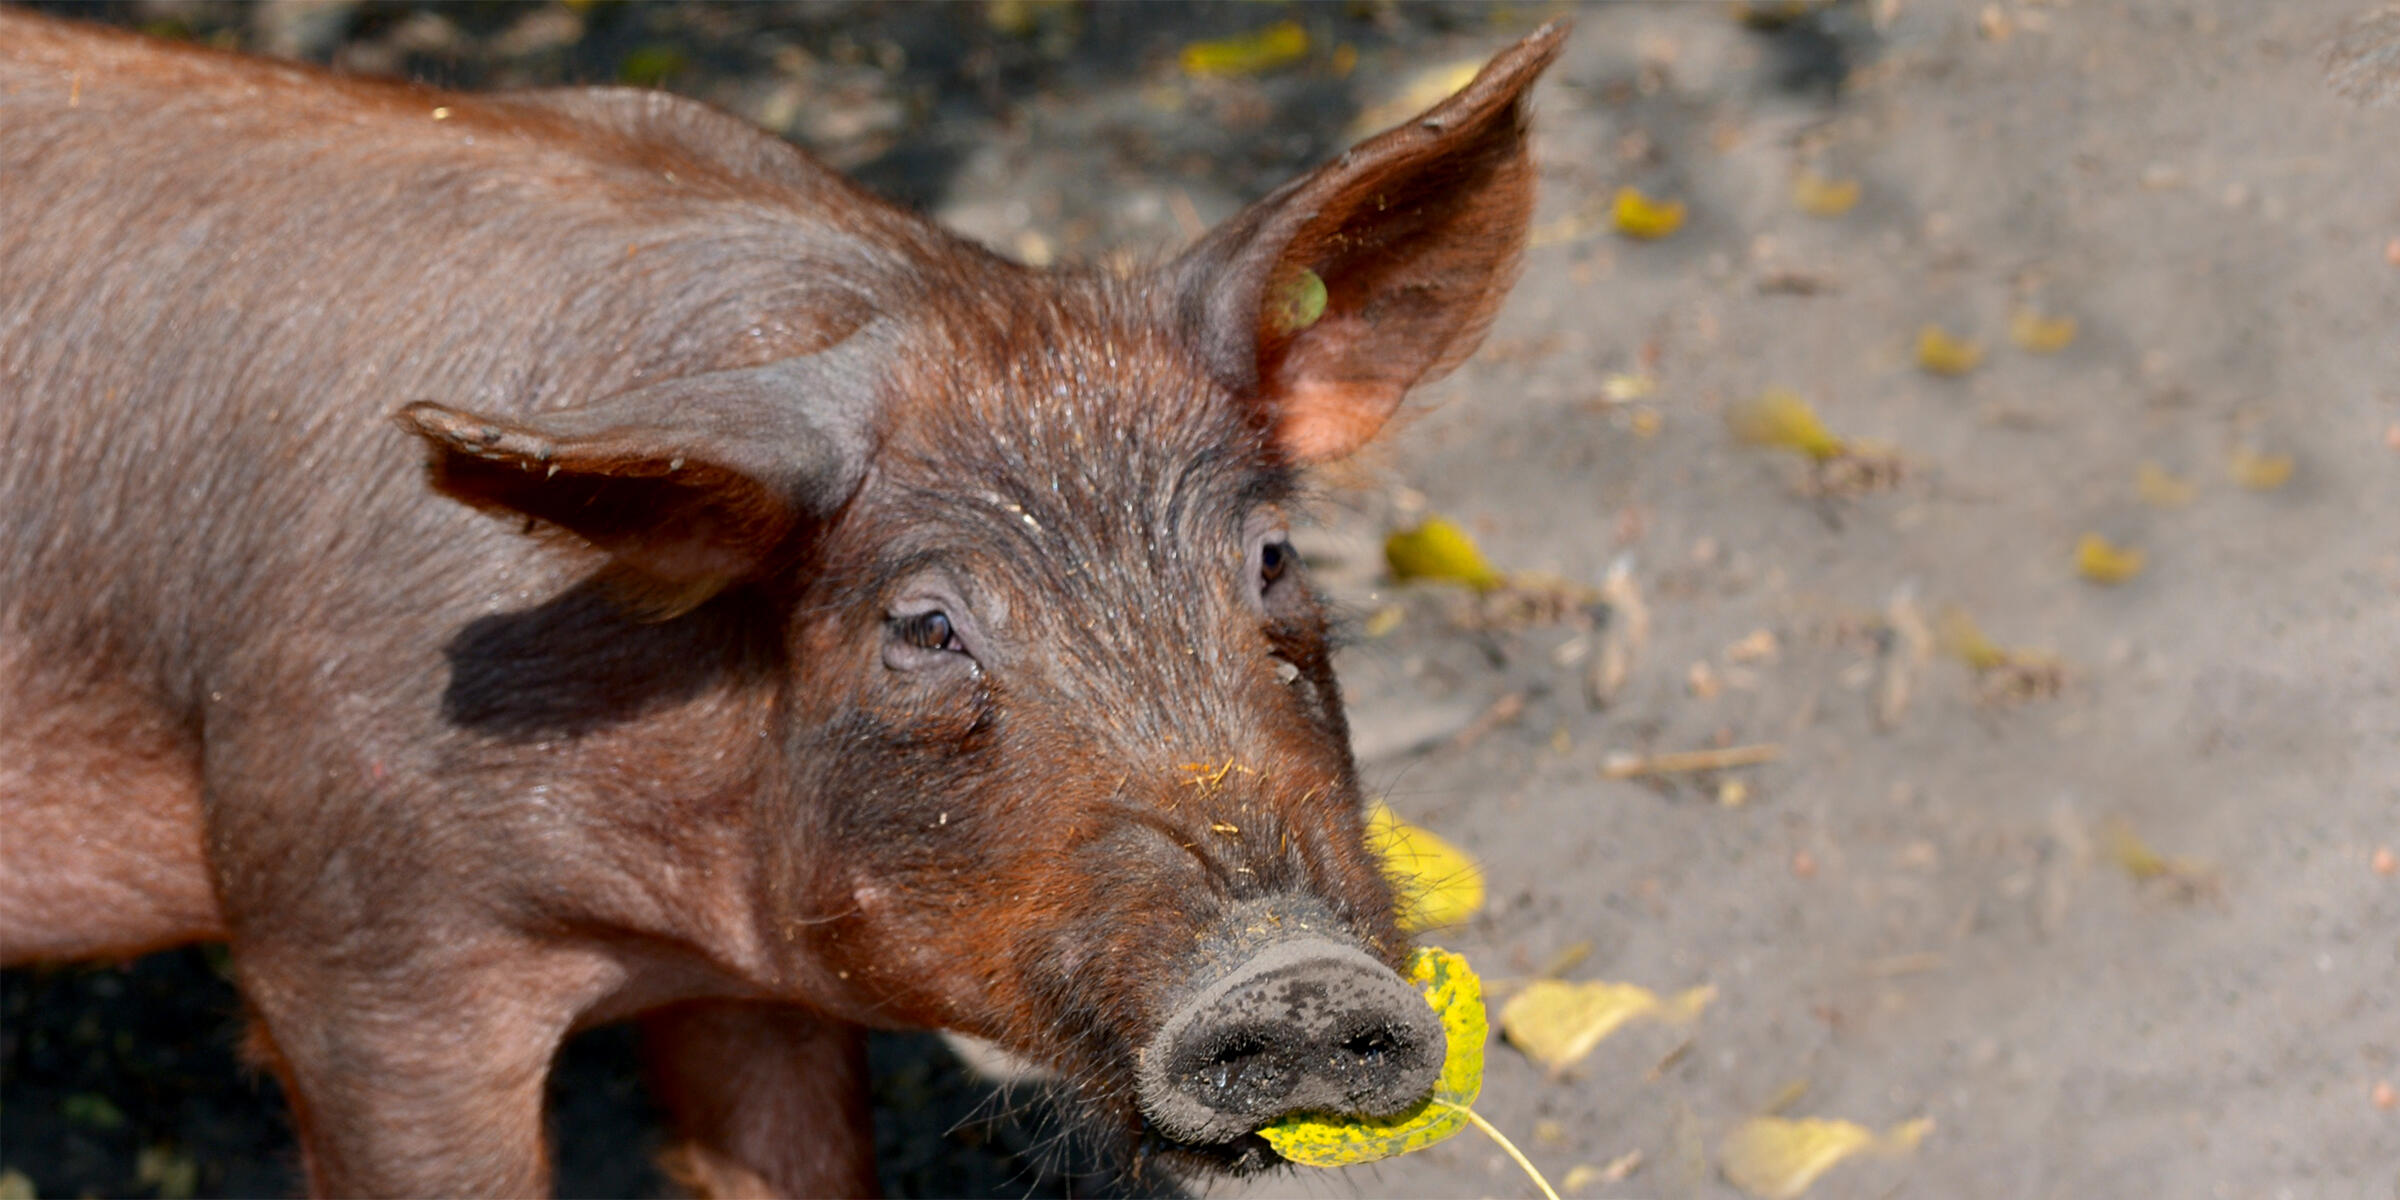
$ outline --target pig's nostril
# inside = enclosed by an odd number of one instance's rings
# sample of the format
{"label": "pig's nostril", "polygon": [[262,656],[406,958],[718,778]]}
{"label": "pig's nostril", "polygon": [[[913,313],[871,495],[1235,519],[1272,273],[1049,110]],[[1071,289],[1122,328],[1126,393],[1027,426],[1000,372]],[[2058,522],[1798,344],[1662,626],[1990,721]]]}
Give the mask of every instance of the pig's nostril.
{"label": "pig's nostril", "polygon": [[1342,1042],[1340,1049],[1352,1061],[1371,1070],[1381,1065],[1395,1048],[1394,1042],[1389,1032],[1379,1029],[1353,1035]]}
{"label": "pig's nostril", "polygon": [[1221,1047],[1201,1060],[1189,1077],[1206,1089],[1205,1102],[1217,1107],[1253,1106],[1279,1098],[1290,1091],[1297,1072],[1267,1035],[1244,1033],[1227,1039]]}

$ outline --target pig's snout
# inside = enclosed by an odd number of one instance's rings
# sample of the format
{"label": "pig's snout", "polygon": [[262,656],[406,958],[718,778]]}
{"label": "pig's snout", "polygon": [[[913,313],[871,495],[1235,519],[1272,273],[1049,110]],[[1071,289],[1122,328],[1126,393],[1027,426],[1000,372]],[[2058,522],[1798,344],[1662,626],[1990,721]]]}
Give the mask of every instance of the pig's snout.
{"label": "pig's snout", "polygon": [[1204,986],[1172,1012],[1143,1051],[1138,1086],[1140,1103],[1157,1130],[1182,1143],[1225,1143],[1299,1111],[1379,1117],[1403,1112],[1430,1094],[1446,1054],[1446,1035],[1426,1000],[1385,967],[1358,950],[1319,936],[1307,935],[1271,945]]}

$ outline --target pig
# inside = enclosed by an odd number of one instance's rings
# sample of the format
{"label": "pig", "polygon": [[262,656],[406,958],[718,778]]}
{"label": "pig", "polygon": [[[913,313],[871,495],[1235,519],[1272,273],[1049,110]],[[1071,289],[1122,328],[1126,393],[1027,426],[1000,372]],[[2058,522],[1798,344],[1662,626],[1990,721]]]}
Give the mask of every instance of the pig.
{"label": "pig", "polygon": [[1328,652],[1329,618],[1287,536],[1309,469],[1359,451],[1410,392],[1474,350],[1514,276],[1532,205],[1527,93],[1566,35],[1555,23],[1503,52],[1455,96],[1264,197],[1175,257],[1138,270],[1030,269],[940,229],[732,116],[664,93],[599,87],[485,96],[358,78],[0,11],[0,838],[0,962],[129,955],[200,940],[226,943],[259,1060],[284,1084],[310,1188],[320,1195],[529,1195],[547,1190],[543,1081],[563,1037],[596,1024],[637,1021],[677,1180],[705,1194],[870,1194],[876,1189],[862,1050],[865,1029],[936,1028],[987,1040],[1053,1070],[1072,1109],[1126,1159],[1204,1175],[1278,1166],[1259,1129],[1294,1112],[1392,1115],[1427,1096],[1446,1050],[1439,1021],[1396,972],[1409,952],[1386,877],[1363,839],[1362,789]]}

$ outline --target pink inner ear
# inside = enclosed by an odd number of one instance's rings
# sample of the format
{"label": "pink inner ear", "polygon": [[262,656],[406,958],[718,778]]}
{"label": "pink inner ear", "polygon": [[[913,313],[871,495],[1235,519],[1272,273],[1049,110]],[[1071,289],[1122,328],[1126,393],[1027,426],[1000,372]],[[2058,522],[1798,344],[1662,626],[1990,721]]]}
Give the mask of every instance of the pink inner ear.
{"label": "pink inner ear", "polygon": [[1277,438],[1286,453],[1301,463],[1320,463],[1348,456],[1373,438],[1402,399],[1403,385],[1388,381],[1303,378],[1293,381],[1279,399]]}

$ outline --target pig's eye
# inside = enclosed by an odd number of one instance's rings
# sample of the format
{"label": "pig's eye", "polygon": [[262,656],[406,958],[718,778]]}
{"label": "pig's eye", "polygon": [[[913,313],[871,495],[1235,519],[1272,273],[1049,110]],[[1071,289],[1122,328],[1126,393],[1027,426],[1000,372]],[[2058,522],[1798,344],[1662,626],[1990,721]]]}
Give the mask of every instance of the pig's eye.
{"label": "pig's eye", "polygon": [[1260,550],[1259,569],[1262,588],[1270,587],[1286,574],[1295,553],[1288,541],[1278,539],[1265,542]]}
{"label": "pig's eye", "polygon": [[935,610],[895,619],[896,633],[904,642],[919,649],[939,651],[945,650],[954,651],[964,650],[946,613]]}

